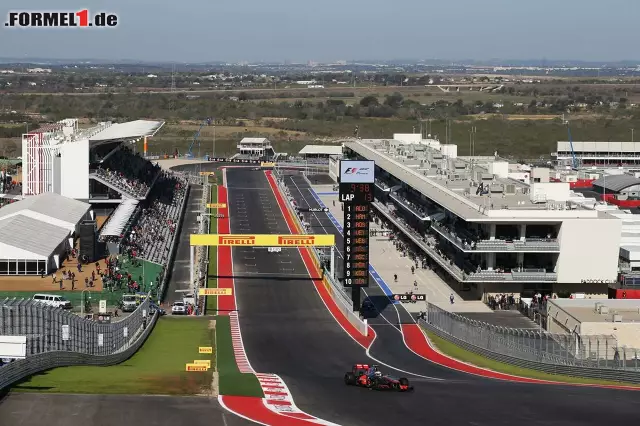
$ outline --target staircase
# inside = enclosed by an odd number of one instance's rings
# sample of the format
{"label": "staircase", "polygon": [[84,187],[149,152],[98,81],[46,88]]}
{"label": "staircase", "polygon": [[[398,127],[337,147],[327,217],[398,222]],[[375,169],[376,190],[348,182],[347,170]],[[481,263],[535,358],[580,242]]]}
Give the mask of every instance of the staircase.
{"label": "staircase", "polygon": [[100,176],[95,173],[89,173],[89,177],[101,183],[111,189],[121,194],[123,198],[128,199],[144,200],[144,197],[140,198],[135,196],[130,193],[125,189],[107,180]]}

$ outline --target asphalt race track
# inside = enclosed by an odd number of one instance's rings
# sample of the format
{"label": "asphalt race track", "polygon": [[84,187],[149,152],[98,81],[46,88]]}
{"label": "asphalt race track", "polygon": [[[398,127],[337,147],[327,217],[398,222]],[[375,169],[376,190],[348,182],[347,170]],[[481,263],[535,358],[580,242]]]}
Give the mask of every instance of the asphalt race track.
{"label": "asphalt race track", "polygon": [[[296,249],[283,249],[282,253],[269,253],[264,249],[233,248],[233,257],[236,294],[243,339],[249,360],[256,372],[280,374],[289,387],[299,408],[317,417],[343,425],[388,425],[393,423],[451,425],[512,425],[517,423],[543,425],[578,425],[637,420],[640,407],[638,393],[593,388],[520,384],[481,378],[444,369],[413,354],[404,346],[400,332],[396,328],[398,315],[392,306],[383,310],[391,325],[381,317],[374,322],[378,338],[371,351],[372,356],[383,362],[407,371],[444,380],[432,380],[404,373],[416,386],[415,392],[404,394],[369,391],[344,385],[343,376],[353,363],[371,361],[360,346],[346,334],[328,312],[310,280],[300,278],[307,271]],[[263,171],[227,169],[229,191],[231,233],[289,233]]]}
{"label": "asphalt race track", "polygon": [[15,393],[0,401],[0,426],[131,426],[168,426],[188,424],[190,426],[249,426],[253,423],[229,413],[221,407],[215,399],[204,397],[139,396],[125,395],[82,395]]}
{"label": "asphalt race track", "polygon": [[189,192],[180,234],[177,236],[178,240],[170,279],[163,300],[168,308],[176,301],[181,300],[186,293],[178,291],[189,289],[190,272],[188,267],[190,244],[190,234],[198,232],[199,225],[196,220],[198,214],[197,211],[201,208],[202,190],[202,186],[192,186]]}

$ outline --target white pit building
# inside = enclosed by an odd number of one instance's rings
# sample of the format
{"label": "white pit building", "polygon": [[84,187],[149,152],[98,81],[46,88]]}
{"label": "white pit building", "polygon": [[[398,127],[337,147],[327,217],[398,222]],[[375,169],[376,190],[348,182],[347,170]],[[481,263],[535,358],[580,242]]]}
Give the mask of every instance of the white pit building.
{"label": "white pit building", "polygon": [[[608,284],[616,283],[621,236],[621,220],[606,212],[582,206],[570,190],[568,182],[550,182],[548,168],[522,169],[497,156],[458,158],[456,145],[442,145],[429,140],[403,141],[398,139],[356,140],[344,141],[346,158],[376,161],[376,200],[374,207],[423,250],[430,262],[444,270],[452,288],[483,298],[496,293],[509,293],[529,295],[535,292],[563,297],[579,292],[598,297],[606,297]],[[330,167],[336,168],[337,161],[332,161]]]}

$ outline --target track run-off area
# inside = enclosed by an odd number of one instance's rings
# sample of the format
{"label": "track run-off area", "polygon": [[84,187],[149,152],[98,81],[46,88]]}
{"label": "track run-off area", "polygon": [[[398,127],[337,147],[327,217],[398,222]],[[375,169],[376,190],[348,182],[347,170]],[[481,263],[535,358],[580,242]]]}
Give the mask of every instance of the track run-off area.
{"label": "track run-off area", "polygon": [[[233,288],[233,297],[219,297],[219,315],[230,316],[234,354],[241,373],[256,374],[265,398],[221,394],[218,398],[222,407],[248,420],[267,425],[331,424],[344,425],[386,425],[400,421],[406,424],[436,424],[511,425],[517,422],[534,422],[539,425],[579,425],[636,420],[640,406],[637,393],[632,388],[561,384],[511,376],[483,369],[454,360],[437,351],[401,305],[389,304],[370,325],[368,336],[361,335],[341,313],[325,287],[308,249],[283,248],[281,252],[268,252],[265,247],[218,247],[218,287]],[[277,234],[300,233],[299,228],[271,172],[246,168],[224,168],[224,186],[218,187],[218,202],[226,204],[217,228],[220,234]],[[415,391],[410,393],[377,392],[344,385],[343,376],[353,363],[378,363],[388,373],[405,376],[415,385]],[[384,292],[373,279],[367,293],[384,296]]]}

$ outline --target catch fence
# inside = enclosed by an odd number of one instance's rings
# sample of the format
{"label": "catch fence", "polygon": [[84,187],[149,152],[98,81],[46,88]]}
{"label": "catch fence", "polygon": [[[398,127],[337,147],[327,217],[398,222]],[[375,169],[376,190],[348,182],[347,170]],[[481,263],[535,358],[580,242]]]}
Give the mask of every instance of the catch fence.
{"label": "catch fence", "polygon": [[541,329],[517,329],[497,326],[473,320],[457,314],[446,311],[432,304],[428,304],[424,320],[419,321],[424,328],[449,341],[470,351],[501,362],[555,374],[564,374],[573,376],[640,383],[640,349],[619,346],[615,336],[603,335],[554,334]]}
{"label": "catch fence", "polygon": [[103,324],[96,321],[82,318],[60,308],[54,308],[29,300],[6,299],[0,302],[0,335],[11,336],[27,336],[26,357],[0,367],[0,390],[5,388],[26,377],[51,368],[74,365],[112,365],[125,361],[137,351],[147,338],[156,322],[158,314],[151,302],[150,298],[146,298],[133,313],[115,322]]}
{"label": "catch fence", "polygon": [[151,311],[150,298],[146,297],[134,312],[126,316],[113,318],[111,323],[100,323],[96,321],[83,318],[67,310],[53,307],[28,299],[7,299],[0,301],[0,335],[7,336],[27,336],[26,356],[57,351],[69,351],[94,355],[107,355],[126,348],[139,330],[148,320]]}

